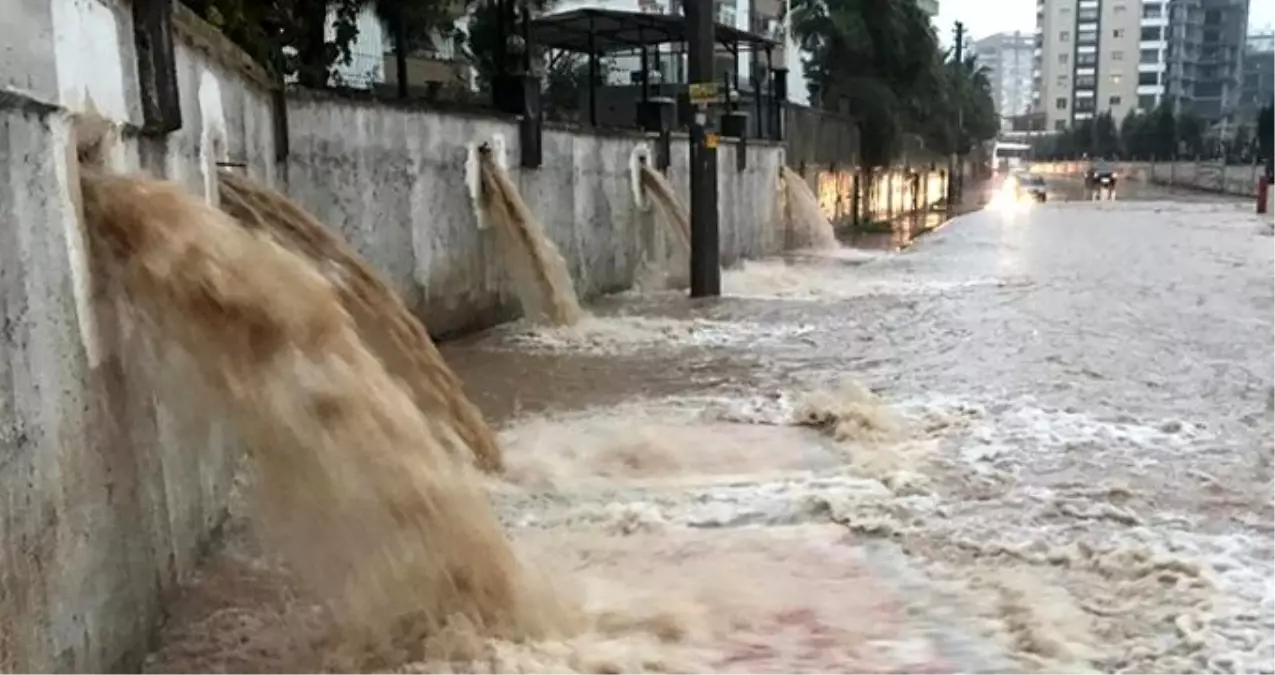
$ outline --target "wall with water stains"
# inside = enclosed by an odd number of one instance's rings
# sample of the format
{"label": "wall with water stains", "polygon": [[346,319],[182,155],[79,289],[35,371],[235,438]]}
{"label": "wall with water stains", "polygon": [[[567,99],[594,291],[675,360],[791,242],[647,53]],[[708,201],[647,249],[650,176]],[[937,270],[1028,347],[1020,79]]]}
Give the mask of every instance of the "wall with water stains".
{"label": "wall with water stains", "polygon": [[[393,281],[436,334],[484,326],[515,315],[516,306],[489,236],[477,230],[463,172],[469,143],[502,136],[514,165],[518,157],[516,128],[510,121],[302,95],[287,102],[291,154],[280,163],[275,97],[265,73],[215,31],[175,4],[173,34],[182,126],[172,133],[146,133],[130,0],[8,0],[4,5],[5,42],[0,47],[0,672],[110,671],[135,669],[162,617],[163,601],[188,578],[225,515],[240,454],[233,430],[203,411],[183,411],[170,405],[140,364],[119,346],[123,329],[95,299],[94,278],[77,212],[76,114],[92,112],[111,123],[101,154],[107,169],[144,172],[179,182],[200,197],[213,198],[217,165],[231,164],[287,191],[343,235]],[[544,138],[544,167],[514,172],[521,190],[563,253],[581,291],[588,296],[628,288],[654,239],[652,217],[636,212],[630,187],[629,156],[641,137],[550,130]],[[719,168],[723,261],[775,252],[783,238],[775,225],[780,147],[749,147],[747,169],[736,170],[734,148],[724,143]],[[685,142],[676,145],[670,177],[687,199]]]}
{"label": "wall with water stains", "polygon": [[17,0],[4,3],[4,43],[0,58],[0,672],[107,671],[136,668],[162,615],[162,600],[193,572],[201,550],[223,518],[239,455],[232,431],[217,422],[160,403],[138,364],[115,347],[120,326],[92,300],[93,278],[75,205],[74,114],[91,111],[111,122],[103,162],[118,171],[142,170],[182,182],[195,194],[207,195],[217,160],[239,154],[265,176],[274,175],[272,145],[268,91],[198,24],[178,17],[173,32],[184,125],[179,131],[154,138],[143,135],[131,4],[124,0]]}
{"label": "wall with water stains", "polygon": [[[306,92],[289,96],[290,154],[287,169],[289,193],[339,232],[391,279],[436,336],[482,327],[516,316],[517,305],[494,245],[493,232],[479,231],[466,181],[465,168],[470,145],[503,138],[510,168],[522,194],[564,256],[581,296],[594,296],[631,287],[645,255],[649,253],[651,219],[637,209],[630,186],[629,154],[648,139],[638,134],[545,130],[543,167],[518,169],[518,131],[514,122],[486,116],[468,116]],[[747,147],[747,168],[737,169],[734,144],[724,142],[719,150],[718,190],[723,265],[777,251],[783,240],[777,225],[778,172],[784,151],[773,145]],[[685,139],[674,143],[669,176],[685,204],[689,204],[688,153]]]}

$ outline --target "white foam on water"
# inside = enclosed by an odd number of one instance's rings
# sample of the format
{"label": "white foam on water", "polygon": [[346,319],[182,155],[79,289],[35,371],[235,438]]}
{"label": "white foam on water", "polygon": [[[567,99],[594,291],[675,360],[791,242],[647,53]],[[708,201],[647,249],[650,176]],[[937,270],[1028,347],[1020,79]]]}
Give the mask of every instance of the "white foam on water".
{"label": "white foam on water", "polygon": [[572,326],[555,326],[537,325],[522,321],[504,325],[492,330],[488,338],[494,346],[527,351],[568,352],[613,355],[654,348],[731,347],[767,342],[780,342],[812,332],[813,326],[770,322],[724,321],[696,318],[688,319],[636,316],[617,316],[601,317],[588,315]]}
{"label": "white foam on water", "polygon": [[738,268],[725,271],[723,275],[723,291],[725,295],[746,298],[821,301],[877,296],[901,296],[934,295],[977,287],[1006,285],[1006,281],[997,277],[974,278],[962,280],[930,279],[901,276],[892,278],[868,277],[855,272],[854,268],[829,265],[792,264],[783,260],[746,261]]}

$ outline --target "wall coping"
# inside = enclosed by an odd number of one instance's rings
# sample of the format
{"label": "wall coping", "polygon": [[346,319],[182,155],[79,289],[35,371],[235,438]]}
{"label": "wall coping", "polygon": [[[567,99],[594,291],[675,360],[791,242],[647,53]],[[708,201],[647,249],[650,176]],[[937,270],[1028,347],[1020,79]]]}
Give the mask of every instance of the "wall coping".
{"label": "wall coping", "polygon": [[173,0],[172,22],[174,33],[185,41],[188,45],[209,55],[213,60],[243,76],[250,81],[264,89],[271,90],[277,87],[276,81],[265,67],[258,62],[216,28],[178,0]]}

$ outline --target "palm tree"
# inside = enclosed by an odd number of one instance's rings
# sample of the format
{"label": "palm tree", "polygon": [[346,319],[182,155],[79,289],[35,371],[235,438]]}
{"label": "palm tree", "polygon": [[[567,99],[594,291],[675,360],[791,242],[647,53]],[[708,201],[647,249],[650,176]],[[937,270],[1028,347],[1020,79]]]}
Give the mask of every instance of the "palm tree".
{"label": "palm tree", "polygon": [[894,0],[795,0],[792,9],[794,37],[811,57],[804,65],[816,99],[823,108],[847,112],[857,120],[860,131],[860,157],[867,166],[886,166],[897,151],[901,135],[907,127],[905,117],[910,106],[915,107],[919,91],[933,88],[931,77],[938,44],[926,15],[913,3]]}

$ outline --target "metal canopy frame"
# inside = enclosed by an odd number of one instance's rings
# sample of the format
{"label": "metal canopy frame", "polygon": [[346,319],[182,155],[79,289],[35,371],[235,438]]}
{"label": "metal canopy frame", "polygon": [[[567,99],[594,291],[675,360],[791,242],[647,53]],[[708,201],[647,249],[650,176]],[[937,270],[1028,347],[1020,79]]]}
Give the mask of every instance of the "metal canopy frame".
{"label": "metal canopy frame", "polygon": [[[594,54],[673,43],[685,43],[687,39],[686,20],[683,16],[586,8],[539,17],[531,22],[531,35],[536,44],[549,48]],[[741,43],[768,50],[778,46],[777,42],[766,37],[722,24],[715,24],[714,31],[716,41],[735,53]]]}
{"label": "metal canopy frame", "polygon": [[[648,49],[667,44],[686,44],[688,40],[687,22],[684,16],[589,8],[585,8],[539,17],[524,28],[531,42],[540,47],[587,54],[589,58],[589,116],[591,125],[597,126],[597,81],[600,72],[599,55],[638,49],[641,57],[641,98],[644,103],[649,100],[649,74]],[[715,22],[713,28],[715,41],[726,49],[734,58],[734,73],[739,73],[740,44],[749,46],[754,54],[764,51],[769,71],[772,51],[780,43],[767,37]],[[756,95],[759,119],[761,110],[761,96],[759,90]]]}

